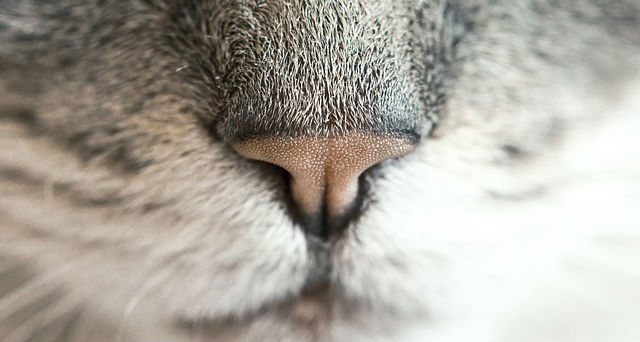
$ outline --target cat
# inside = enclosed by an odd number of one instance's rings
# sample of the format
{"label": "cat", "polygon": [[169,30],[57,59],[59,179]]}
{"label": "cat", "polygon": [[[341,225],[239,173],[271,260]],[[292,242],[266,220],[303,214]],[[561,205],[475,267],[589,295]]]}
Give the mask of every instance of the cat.
{"label": "cat", "polygon": [[640,2],[633,0],[399,0],[252,0],[60,0],[0,1],[0,340],[412,340],[468,338],[497,341],[544,339],[637,340],[640,336],[640,145]]}

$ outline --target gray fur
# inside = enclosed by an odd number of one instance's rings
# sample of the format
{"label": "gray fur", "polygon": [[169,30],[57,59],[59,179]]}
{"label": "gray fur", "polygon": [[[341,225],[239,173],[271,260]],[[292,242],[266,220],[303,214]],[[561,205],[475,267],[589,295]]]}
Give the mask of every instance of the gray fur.
{"label": "gray fur", "polygon": [[[613,119],[610,108],[639,77],[640,3],[634,0],[517,1],[453,0],[312,1],[162,0],[18,1],[0,0],[0,260],[0,274],[22,283],[0,282],[0,339],[158,339],[331,340],[415,337],[408,332],[425,329],[421,337],[438,337],[440,317],[456,316],[457,300],[474,302],[474,288],[492,288],[504,278],[480,261],[499,250],[519,261],[518,238],[484,244],[472,227],[498,221],[509,227],[500,233],[523,238],[543,227],[533,225],[521,233],[507,221],[514,206],[553,191],[565,169],[547,164],[578,129],[599,126]],[[369,190],[360,214],[340,241],[317,249],[286,210],[286,181],[267,166],[241,159],[227,144],[254,134],[323,135],[362,131],[410,133],[421,138],[418,150],[410,156],[383,164],[363,178]],[[551,198],[547,201],[560,213],[570,212]]]}

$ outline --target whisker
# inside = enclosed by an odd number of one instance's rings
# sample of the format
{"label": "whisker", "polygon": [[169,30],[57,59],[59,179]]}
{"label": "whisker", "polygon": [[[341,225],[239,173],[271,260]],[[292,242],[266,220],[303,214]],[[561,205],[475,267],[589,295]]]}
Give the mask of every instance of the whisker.
{"label": "whisker", "polygon": [[0,273],[3,273],[7,271],[7,270],[11,270],[15,268],[16,266],[20,266],[21,263],[12,259],[8,257],[1,257],[0,260]]}
{"label": "whisker", "polygon": [[162,281],[172,275],[170,271],[166,271],[161,273],[156,273],[147,281],[142,283],[140,287],[135,292],[126,304],[125,309],[121,318],[118,324],[118,328],[115,340],[120,341],[123,337],[128,319],[135,309],[140,303],[142,298],[152,290],[162,283]]}
{"label": "whisker", "polygon": [[[76,337],[71,333],[75,333],[74,329],[78,326],[82,316],[83,312],[81,308],[77,308],[68,316],[71,316],[67,319],[65,324],[59,324],[57,331],[50,335],[53,336],[53,340],[58,341],[66,341],[71,340],[72,336]],[[29,338],[29,340],[38,340],[33,338]]]}
{"label": "whisker", "polygon": [[[54,305],[46,306],[41,310],[14,328],[9,334],[4,336],[2,340],[17,341],[21,341],[29,339],[29,337],[41,330],[55,320],[64,316],[65,315],[70,313],[77,308],[78,303],[71,300],[63,300],[56,301]],[[61,324],[61,329],[64,328],[64,324]]]}
{"label": "whisker", "polygon": [[[18,289],[1,298],[0,299],[0,308],[4,308],[0,313],[0,322],[21,309],[37,300],[42,299],[51,294],[51,290],[52,290],[50,282],[57,277],[71,269],[74,264],[69,264],[44,273],[37,277],[30,279]],[[13,307],[13,309],[7,309]]]}

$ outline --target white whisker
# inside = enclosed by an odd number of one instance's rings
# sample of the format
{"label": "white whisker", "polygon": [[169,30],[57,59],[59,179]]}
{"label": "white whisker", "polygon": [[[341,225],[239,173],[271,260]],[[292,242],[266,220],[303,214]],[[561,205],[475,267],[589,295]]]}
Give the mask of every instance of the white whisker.
{"label": "white whisker", "polygon": [[154,274],[151,278],[142,284],[129,300],[126,305],[122,316],[118,325],[118,328],[115,340],[122,340],[123,335],[125,331],[127,321],[130,316],[135,309],[139,304],[142,298],[150,291],[161,283],[165,279],[172,275],[171,272],[166,271],[162,273],[158,273]]}
{"label": "white whisker", "polygon": [[51,290],[55,288],[50,285],[52,280],[68,271],[72,268],[73,264],[68,264],[68,265],[54,269],[42,274],[38,277],[30,279],[18,289],[1,298],[0,299],[0,308],[4,308],[0,312],[0,321],[7,318],[18,310],[31,303],[51,293]]}
{"label": "white whisker", "polygon": [[4,340],[17,341],[27,340],[35,332],[44,327],[48,324],[70,312],[77,308],[77,302],[70,300],[65,300],[63,299],[50,306],[47,306],[17,326],[7,335],[2,337]]}
{"label": "white whisker", "polygon": [[8,257],[2,257],[4,258],[0,258],[0,273],[2,273],[15,267],[21,265],[21,263],[14,260]]}

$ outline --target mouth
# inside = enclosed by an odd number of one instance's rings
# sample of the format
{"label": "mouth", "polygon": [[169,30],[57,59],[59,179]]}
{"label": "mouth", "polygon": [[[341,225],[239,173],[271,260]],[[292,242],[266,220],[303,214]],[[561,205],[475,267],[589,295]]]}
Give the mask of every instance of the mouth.
{"label": "mouth", "polygon": [[267,329],[272,332],[278,326],[291,328],[301,332],[308,337],[314,340],[322,339],[326,334],[333,316],[334,306],[336,302],[334,291],[328,283],[314,283],[313,287],[304,288],[300,294],[286,299],[265,304],[258,310],[239,316],[228,316],[216,319],[179,319],[173,324],[180,332],[199,339],[232,340],[241,339],[252,339],[247,337],[247,331]]}
{"label": "mouth", "polygon": [[321,334],[326,331],[334,315],[336,303],[343,302],[340,289],[332,275],[333,266],[332,255],[335,244],[308,236],[307,245],[309,263],[306,269],[305,281],[298,290],[288,296],[268,301],[256,308],[239,314],[232,313],[216,317],[179,317],[174,322],[174,326],[181,332],[199,337],[200,334],[215,339],[244,339],[243,334],[252,326],[260,326],[264,324],[290,326],[307,334],[320,338]]}

